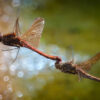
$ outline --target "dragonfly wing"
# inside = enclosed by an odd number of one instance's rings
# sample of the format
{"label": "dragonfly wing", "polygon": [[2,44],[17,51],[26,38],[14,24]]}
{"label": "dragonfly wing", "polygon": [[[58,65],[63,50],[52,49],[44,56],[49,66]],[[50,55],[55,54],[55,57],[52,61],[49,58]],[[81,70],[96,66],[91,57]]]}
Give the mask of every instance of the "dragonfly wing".
{"label": "dragonfly wing", "polygon": [[40,39],[44,26],[44,19],[42,18],[36,18],[33,23],[29,30],[21,36],[22,39],[28,42],[28,43],[36,48],[37,48],[37,47],[39,43]]}
{"label": "dragonfly wing", "polygon": [[93,64],[95,64],[99,59],[100,61],[100,53],[97,53],[95,56],[88,60],[77,65],[86,70],[89,70]]}
{"label": "dragonfly wing", "polygon": [[20,32],[19,23],[19,16],[16,20],[14,27],[14,32],[18,37]]}

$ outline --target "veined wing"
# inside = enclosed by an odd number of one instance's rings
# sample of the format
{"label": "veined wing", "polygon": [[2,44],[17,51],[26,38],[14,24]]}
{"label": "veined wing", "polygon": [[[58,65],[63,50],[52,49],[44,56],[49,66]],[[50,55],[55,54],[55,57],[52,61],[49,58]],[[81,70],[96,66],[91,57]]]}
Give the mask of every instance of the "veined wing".
{"label": "veined wing", "polygon": [[99,59],[100,61],[100,52],[95,55],[95,56],[88,60],[77,65],[86,70],[89,70],[93,64],[95,64]]}
{"label": "veined wing", "polygon": [[40,39],[44,26],[44,19],[42,18],[36,18],[33,23],[30,29],[25,33],[21,36],[22,39],[28,42],[28,43],[36,48],[37,48],[37,47],[39,43]]}
{"label": "veined wing", "polygon": [[18,37],[20,32],[19,23],[19,16],[16,20],[14,27],[14,32]]}

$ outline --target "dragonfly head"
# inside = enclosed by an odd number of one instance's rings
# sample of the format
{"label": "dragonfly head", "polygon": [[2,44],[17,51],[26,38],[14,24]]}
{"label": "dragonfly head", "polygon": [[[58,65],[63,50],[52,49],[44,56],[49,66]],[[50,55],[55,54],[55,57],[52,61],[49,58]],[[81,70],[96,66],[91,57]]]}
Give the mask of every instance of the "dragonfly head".
{"label": "dragonfly head", "polygon": [[2,40],[3,36],[0,32],[0,43]]}

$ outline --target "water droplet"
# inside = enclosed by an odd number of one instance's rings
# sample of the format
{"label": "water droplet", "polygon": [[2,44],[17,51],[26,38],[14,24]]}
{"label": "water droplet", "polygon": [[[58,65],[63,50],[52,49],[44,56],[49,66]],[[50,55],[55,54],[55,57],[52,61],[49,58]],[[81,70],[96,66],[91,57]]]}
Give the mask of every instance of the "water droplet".
{"label": "water droplet", "polygon": [[7,87],[10,92],[14,92],[13,91],[11,84],[8,84]]}
{"label": "water droplet", "polygon": [[10,68],[11,71],[15,71],[16,70],[16,66],[15,65],[11,65]]}
{"label": "water droplet", "polygon": [[20,99],[23,95],[24,94],[20,91],[19,92],[18,90],[17,95]]}
{"label": "water droplet", "polygon": [[24,76],[24,72],[20,71],[17,73],[17,75],[20,79],[21,78]]}
{"label": "water droplet", "polygon": [[5,82],[9,81],[9,76],[4,76],[4,80]]}

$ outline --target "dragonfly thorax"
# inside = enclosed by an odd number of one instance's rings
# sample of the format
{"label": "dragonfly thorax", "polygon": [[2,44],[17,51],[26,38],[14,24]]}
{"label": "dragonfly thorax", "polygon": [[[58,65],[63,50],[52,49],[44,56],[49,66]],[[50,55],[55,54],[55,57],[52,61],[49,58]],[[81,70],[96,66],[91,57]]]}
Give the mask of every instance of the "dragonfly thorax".
{"label": "dragonfly thorax", "polygon": [[60,62],[62,63],[58,64],[55,65],[58,70],[59,68],[62,72],[66,73],[69,73],[76,74],[76,66],[69,62],[62,62],[64,63]]}
{"label": "dragonfly thorax", "polygon": [[1,42],[5,45],[19,47],[20,45],[20,41],[18,37],[13,33],[9,33],[11,34],[1,35],[0,38],[0,42]]}

